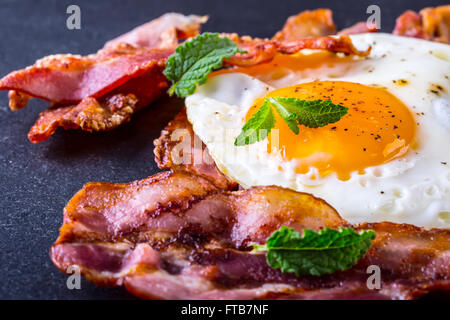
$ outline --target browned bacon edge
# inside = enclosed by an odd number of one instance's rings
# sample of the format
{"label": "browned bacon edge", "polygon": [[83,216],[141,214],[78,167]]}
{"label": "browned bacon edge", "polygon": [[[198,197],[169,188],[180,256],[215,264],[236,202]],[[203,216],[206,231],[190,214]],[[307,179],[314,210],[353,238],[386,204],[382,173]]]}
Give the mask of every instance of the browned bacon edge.
{"label": "browned bacon edge", "polygon": [[[160,169],[169,169],[175,171],[183,171],[192,173],[203,177],[209,180],[221,189],[230,190],[236,187],[238,184],[232,181],[220,172],[210,155],[206,145],[196,136],[190,123],[188,122],[185,108],[162,130],[160,137],[154,140],[154,147],[155,161]],[[184,155],[184,151],[190,152]]]}
{"label": "browned bacon edge", "polygon": [[[427,229],[388,222],[354,225],[358,229],[374,229],[377,236],[367,254],[351,269],[319,277],[284,274],[268,266],[263,254],[250,254],[250,242],[263,243],[273,231],[284,225],[294,228],[300,232],[305,228],[320,229],[326,227],[337,228],[351,225],[340,217],[336,211],[325,202],[310,195],[276,187],[256,187],[243,191],[223,191],[202,177],[180,172],[162,172],[152,177],[127,184],[89,183],[72,198],[64,210],[64,222],[58,239],[50,250],[51,259],[58,268],[65,272],[69,266],[77,265],[88,279],[98,284],[117,286],[124,285],[130,292],[142,298],[185,299],[409,299],[416,298],[432,290],[450,290],[450,230]],[[373,264],[381,269],[381,288],[370,290],[367,286],[367,268]]]}

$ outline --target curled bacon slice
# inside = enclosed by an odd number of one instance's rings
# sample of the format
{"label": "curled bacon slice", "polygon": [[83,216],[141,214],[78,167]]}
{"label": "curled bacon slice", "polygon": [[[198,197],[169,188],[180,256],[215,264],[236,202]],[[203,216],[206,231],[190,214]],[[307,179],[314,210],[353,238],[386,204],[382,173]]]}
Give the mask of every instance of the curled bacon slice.
{"label": "curled bacon slice", "polygon": [[[64,210],[64,222],[58,239],[49,252],[55,265],[63,271],[75,264],[88,279],[98,284],[123,285],[131,292],[142,298],[189,299],[377,299],[411,299],[435,289],[450,290],[450,230],[427,230],[409,225],[402,225],[385,222],[352,226],[358,229],[374,229],[378,235],[367,254],[351,269],[320,277],[285,274],[268,266],[263,255],[249,253],[249,243],[264,243],[271,233],[284,224],[301,232],[305,228],[319,229],[325,227],[337,228],[350,225],[340,217],[336,211],[325,202],[310,195],[276,187],[257,187],[242,191],[222,191],[202,177],[180,172],[163,172],[147,179],[126,184],[89,183],[72,198]],[[381,288],[370,290],[367,285],[367,267],[377,265],[381,272]]]}
{"label": "curled bacon slice", "polygon": [[78,104],[74,106],[58,106],[52,107],[40,114],[38,119],[27,135],[29,139],[32,143],[38,143],[47,139],[53,134],[58,127],[62,127],[65,129],[75,129],[80,128],[86,131],[105,131],[113,129],[130,119],[131,115],[136,110],[137,100],[133,94],[126,95],[118,94],[106,98],[101,102],[92,97],[85,98]]}
{"label": "curled bacon slice", "polygon": [[0,90],[15,90],[56,103],[73,103],[78,102],[88,97],[99,97],[133,78],[141,75],[155,67],[163,67],[168,56],[172,54],[180,39],[197,35],[200,29],[200,24],[205,22],[207,18],[193,15],[189,16],[173,13],[164,15],[125,34],[107,43],[105,47],[96,53],[84,57],[76,55],[66,54],[52,55],[38,60],[34,65],[22,70],[12,72],[0,80]]}
{"label": "curled bacon slice", "polygon": [[425,35],[423,31],[421,19],[420,15],[412,10],[408,10],[396,19],[395,29],[393,30],[393,34],[403,36],[418,38],[425,39]]}
{"label": "curled bacon slice", "polygon": [[423,23],[423,30],[426,35],[428,40],[441,42],[444,43],[450,43],[450,5],[445,5],[434,8],[426,8],[420,11]]}
{"label": "curled bacon slice", "polygon": [[98,131],[106,131],[111,130],[128,121],[134,113],[146,106],[160,96],[166,89],[168,85],[166,78],[163,75],[160,67],[155,67],[138,77],[132,79],[98,99],[91,97],[84,98],[80,103],[73,105],[55,105],[40,114],[38,119],[27,135],[29,139],[32,143],[38,143],[47,139],[53,134],[58,127],[62,127],[65,129],[81,129],[89,132]]}
{"label": "curled bacon slice", "polygon": [[227,36],[234,41],[243,49],[247,51],[247,54],[239,54],[226,60],[226,64],[240,66],[249,66],[271,61],[277,53],[288,54],[294,54],[304,49],[325,50],[332,52],[363,56],[367,56],[370,52],[370,48],[364,51],[359,51],[354,47],[350,38],[344,34],[339,37],[324,37],[300,39],[289,41],[282,41],[245,37],[240,37],[236,34],[228,34]]}
{"label": "curled bacon slice", "polygon": [[277,32],[273,39],[280,41],[290,41],[310,37],[319,37],[332,35],[336,33],[336,27],[332,19],[333,14],[330,9],[318,9],[314,10],[306,10],[294,16],[289,17],[286,22],[281,31]]}
{"label": "curled bacon slice", "polygon": [[170,13],[148,23],[110,42],[98,52],[84,57],[70,54],[52,55],[39,60],[32,66],[11,73],[0,80],[0,90],[9,90],[10,108],[16,110],[25,107],[30,97],[41,98],[52,102],[51,108],[40,114],[39,118],[29,133],[30,141],[36,143],[47,139],[59,126],[69,130],[79,128],[89,131],[101,131],[110,130],[129,120],[132,113],[146,106],[162,94],[168,83],[162,72],[167,58],[171,55],[178,44],[178,40],[197,35],[201,25],[208,18],[191,15],[185,16],[180,14]]}
{"label": "curled bacon slice", "polygon": [[[274,40],[283,41],[290,41],[312,37],[322,37],[336,34],[336,27],[333,20],[333,12],[329,9],[318,9],[314,10],[306,10],[288,18],[282,30],[277,33],[273,38]],[[370,25],[366,22],[359,22],[352,26],[341,30],[337,33],[340,35],[349,35],[370,32],[377,32],[376,25]]]}
{"label": "curled bacon slice", "polygon": [[49,56],[37,61],[35,65],[22,70],[16,71],[11,73],[0,80],[0,90],[16,90],[31,96],[41,98],[56,103],[64,104],[78,102],[88,97],[98,98],[126,82],[155,68],[160,68],[164,66],[165,59],[173,53],[173,48],[165,49],[145,49],[126,45],[120,44],[116,46],[101,50],[97,53],[83,57],[71,55],[57,55]]}
{"label": "curled bacon slice", "polygon": [[203,16],[191,15],[187,16],[177,13],[167,13],[156,19],[137,27],[129,32],[109,41],[105,45],[105,47],[115,46],[119,43],[127,43],[134,46],[155,48],[160,47],[164,48],[177,47],[179,39],[186,39],[195,36],[200,33],[201,25],[208,20],[208,16]]}
{"label": "curled bacon slice", "polygon": [[450,43],[450,4],[433,8],[424,8],[419,14],[413,11],[409,10],[396,19],[396,25],[393,34],[403,36],[414,37],[432,41],[435,41],[445,43]]}
{"label": "curled bacon slice", "polygon": [[206,145],[197,137],[193,131],[192,125],[188,122],[185,109],[183,109],[163,130],[160,137],[154,140],[155,149],[154,147],[155,161],[160,169],[169,169],[175,171],[183,171],[192,173],[203,177],[214,183],[218,187],[226,190],[236,188],[236,183],[231,181],[218,169],[210,155]]}

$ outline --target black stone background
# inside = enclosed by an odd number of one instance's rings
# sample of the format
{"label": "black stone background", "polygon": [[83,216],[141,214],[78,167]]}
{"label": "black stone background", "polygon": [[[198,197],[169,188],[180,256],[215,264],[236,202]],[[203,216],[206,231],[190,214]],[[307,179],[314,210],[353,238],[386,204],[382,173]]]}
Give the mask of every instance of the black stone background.
{"label": "black stone background", "polygon": [[[153,139],[159,136],[160,131],[181,107],[180,101],[162,98],[147,109],[134,116],[131,122],[112,132],[91,134],[79,131],[58,130],[49,140],[34,146],[27,139],[27,133],[41,111],[47,107],[47,103],[36,99],[31,100],[26,109],[15,112],[8,110],[7,92],[0,92],[0,299],[124,299],[133,297],[121,288],[99,288],[82,279],[82,290],[69,290],[66,286],[67,277],[54,267],[49,258],[48,252],[50,246],[58,236],[58,229],[62,222],[62,209],[71,196],[88,181],[126,182],[147,177],[158,171],[153,159]],[[340,29],[367,19],[366,8],[372,4],[380,5],[382,31],[389,32],[393,29],[395,17],[407,9],[419,10],[423,7],[445,4],[445,1],[378,1],[374,0],[352,1],[251,0],[181,1],[174,0],[154,1],[85,1],[69,0],[26,1],[0,0],[0,76],[32,64],[37,59],[50,54],[61,53],[86,54],[96,52],[106,41],[123,33],[166,12],[174,11],[189,14],[209,14],[210,20],[204,27],[204,31],[235,32],[261,37],[269,37],[281,28],[287,17],[305,9],[324,7],[333,8],[335,21]],[[81,7],[81,30],[67,30],[66,25],[66,9],[72,3]]]}

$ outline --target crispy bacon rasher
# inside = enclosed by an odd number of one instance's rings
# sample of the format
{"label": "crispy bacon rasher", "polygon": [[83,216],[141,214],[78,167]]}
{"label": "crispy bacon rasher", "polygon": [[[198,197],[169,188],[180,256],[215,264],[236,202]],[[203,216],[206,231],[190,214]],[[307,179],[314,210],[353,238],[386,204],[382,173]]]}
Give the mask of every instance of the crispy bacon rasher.
{"label": "crispy bacon rasher", "polygon": [[[142,298],[185,299],[409,299],[416,298],[432,290],[450,289],[450,230],[427,230],[409,225],[388,223],[389,222],[355,225],[355,229],[374,229],[377,236],[367,254],[351,269],[320,277],[285,274],[268,266],[263,254],[250,254],[250,243],[264,243],[271,233],[284,225],[297,230],[346,227],[351,225],[340,217],[336,211],[325,202],[310,195],[276,187],[256,187],[243,191],[223,191],[202,177],[180,172],[163,172],[146,179],[127,184],[89,183],[72,198],[64,210],[64,222],[58,239],[51,249],[51,258],[55,265],[64,272],[72,265],[77,265],[88,279],[98,284],[115,286],[124,285],[130,292]],[[369,289],[367,285],[367,267],[377,265],[381,271],[381,289]]]}
{"label": "crispy bacon rasher", "polygon": [[[188,121],[185,108],[162,130],[160,137],[154,140],[154,147],[155,161],[160,169],[169,169],[173,171],[180,171],[189,172],[207,179],[220,188],[226,190],[230,190],[236,187],[236,183],[227,178],[217,167],[210,155],[207,147],[193,131],[192,125]],[[189,154],[184,154],[187,150]]]}
{"label": "crispy bacon rasher", "polygon": [[[273,39],[280,41],[289,41],[311,37],[321,37],[335,35],[337,29],[332,17],[333,17],[333,12],[329,9],[318,9],[314,10],[306,10],[288,18],[282,30],[276,33]],[[347,28],[343,29],[338,32],[339,35],[347,35],[364,33],[369,32],[378,32],[375,25],[368,26],[368,22],[360,22]]]}
{"label": "crispy bacon rasher", "polygon": [[352,55],[367,56],[370,52],[370,47],[365,51],[359,51],[354,47],[350,38],[345,35],[338,37],[312,37],[288,41],[283,41],[253,38],[245,36],[240,38],[237,34],[224,34],[238,44],[239,47],[247,51],[247,54],[238,54],[226,60],[226,65],[241,66],[250,66],[271,61],[277,54],[294,54],[304,49],[326,50],[331,52],[342,53]]}
{"label": "crispy bacon rasher", "polygon": [[395,28],[392,34],[418,38],[445,43],[450,43],[450,5],[445,5],[434,8],[425,8],[420,11],[419,14],[413,11],[409,10],[397,18]]}
{"label": "crispy bacon rasher", "polygon": [[120,37],[107,43],[105,47],[96,53],[84,57],[70,54],[52,55],[39,60],[32,66],[11,73],[0,80],[0,90],[10,90],[10,109],[17,110],[25,107],[30,97],[42,98],[52,103],[51,108],[42,113],[29,134],[30,141],[36,143],[47,139],[59,126],[69,129],[79,128],[89,131],[101,131],[110,130],[129,120],[132,113],[149,104],[163,93],[169,84],[162,73],[166,59],[172,54],[180,39],[196,35],[200,29],[200,24],[206,21],[206,17],[190,16],[172,13],[167,14]]}
{"label": "crispy bacon rasher", "polygon": [[13,72],[0,80],[0,89],[18,90],[31,96],[41,98],[55,103],[66,104],[78,102],[85,98],[90,97],[98,98],[123,84],[129,80],[138,77],[155,68],[164,67],[164,60],[173,53],[173,48],[165,49],[147,49],[136,47],[122,43],[110,48],[100,50],[95,54],[83,57],[74,55],[52,55],[39,60],[32,66],[25,69]]}
{"label": "crispy bacon rasher", "polygon": [[[113,90],[98,98],[92,97],[88,97],[81,100],[78,104],[68,105],[56,104],[40,114],[38,119],[27,135],[29,140],[34,143],[38,143],[47,139],[53,134],[58,127],[62,127],[65,129],[76,129],[80,128],[86,131],[106,131],[111,130],[130,120],[132,114],[146,106],[163,94],[168,86],[167,80],[162,73],[163,66],[155,60],[158,65],[152,65],[147,72],[139,76],[132,78]],[[121,43],[121,46],[128,46]]]}
{"label": "crispy bacon rasher", "polygon": [[310,37],[319,37],[332,35],[336,34],[336,25],[335,25],[332,17],[334,13],[329,9],[318,9],[314,10],[306,10],[288,18],[281,31],[277,32],[273,38],[274,40],[283,41],[290,41]]}

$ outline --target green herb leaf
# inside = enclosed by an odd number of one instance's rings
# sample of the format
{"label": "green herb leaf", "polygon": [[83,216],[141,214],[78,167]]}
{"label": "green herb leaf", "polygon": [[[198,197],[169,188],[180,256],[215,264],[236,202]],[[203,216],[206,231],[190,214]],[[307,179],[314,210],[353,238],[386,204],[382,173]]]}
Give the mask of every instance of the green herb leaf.
{"label": "green herb leaf", "polygon": [[[236,146],[251,144],[264,139],[273,127],[276,120],[274,120],[266,135],[259,139],[242,139],[245,131],[257,130],[261,123],[260,115],[258,115],[259,111],[264,108],[264,115],[269,113],[273,117],[272,112],[268,110],[273,106],[284,121],[295,134],[299,134],[299,125],[303,125],[312,128],[322,127],[338,121],[347,114],[348,108],[343,106],[334,104],[329,100],[304,100],[295,98],[277,97],[265,98],[264,104],[252,118],[247,121],[242,129],[241,133],[235,141]],[[268,128],[268,123],[264,123],[267,125],[263,128]]]}
{"label": "green herb leaf", "polygon": [[[277,110],[282,108],[288,111],[292,114],[296,114],[296,119],[300,125],[303,125],[310,128],[316,128],[325,126],[338,121],[347,114],[348,108],[340,105],[334,104],[329,100],[304,100],[295,98],[279,97],[271,97],[272,104],[277,106]],[[283,114],[279,114],[283,117]]]}
{"label": "green herb leaf", "polygon": [[171,87],[168,92],[171,95],[175,94],[180,97],[185,97],[195,92],[196,87],[206,82],[208,74],[214,70],[222,67],[224,59],[233,56],[237,53],[247,53],[244,51],[240,50],[236,44],[228,38],[224,37],[220,37],[218,33],[203,33],[186,42],[182,45],[178,46],[174,54],[170,56],[166,63],[166,67],[164,71],[164,75],[173,82]]}
{"label": "green herb leaf", "polygon": [[266,258],[267,262],[271,267],[280,269],[284,273],[294,273],[298,276],[303,275],[310,275],[319,276],[325,274],[329,274],[339,270],[345,270],[356,264],[359,259],[365,255],[371,245],[371,241],[376,238],[374,230],[364,230],[358,233],[353,228],[346,228],[337,230],[326,228],[318,232],[314,230],[305,229],[302,237],[298,232],[293,229],[283,226],[269,237],[265,246],[257,245],[254,246],[254,251],[266,251]]}
{"label": "green herb leaf", "polygon": [[272,109],[268,100],[266,100],[260,108],[247,122],[243,127],[240,134],[235,140],[234,145],[237,146],[241,146],[251,144],[265,139],[275,124],[275,120],[274,115]]}
{"label": "green herb leaf", "polygon": [[297,120],[298,116],[296,108],[291,105],[287,104],[281,103],[276,99],[278,98],[269,98],[270,103],[273,105],[278,113],[293,132],[297,135],[299,132],[298,122]]}

